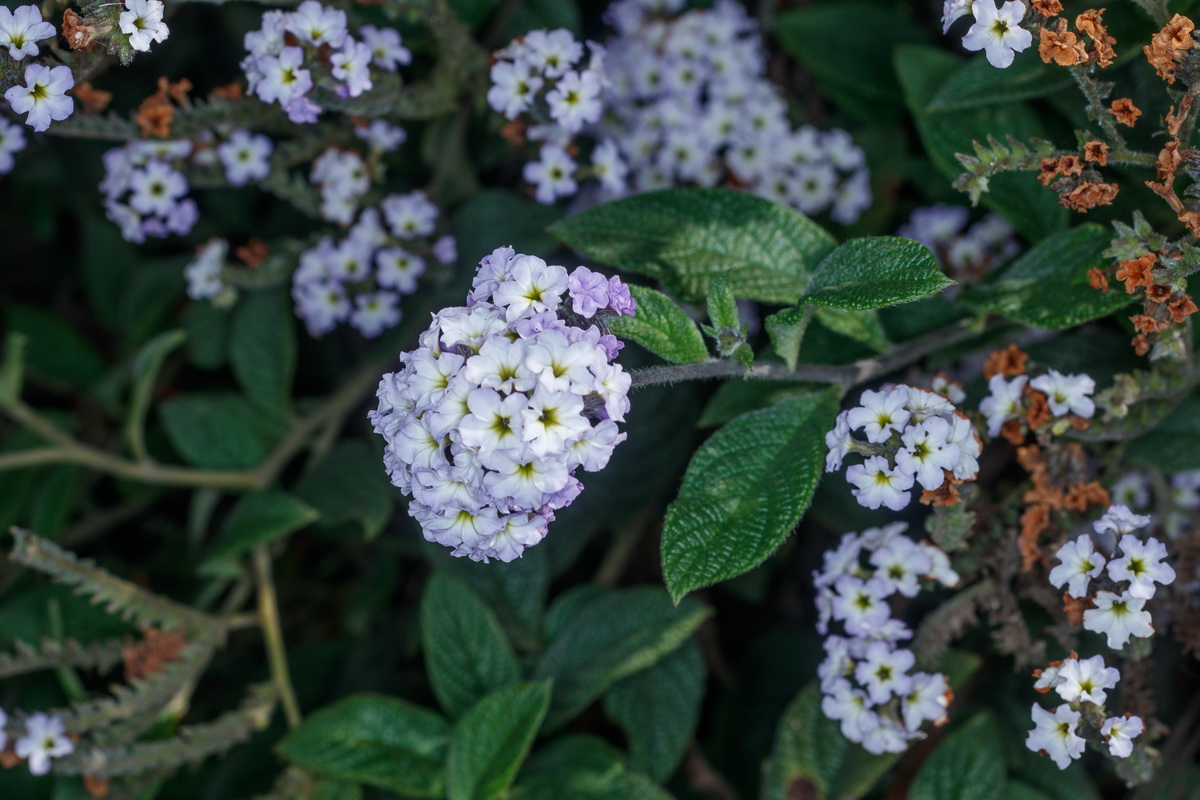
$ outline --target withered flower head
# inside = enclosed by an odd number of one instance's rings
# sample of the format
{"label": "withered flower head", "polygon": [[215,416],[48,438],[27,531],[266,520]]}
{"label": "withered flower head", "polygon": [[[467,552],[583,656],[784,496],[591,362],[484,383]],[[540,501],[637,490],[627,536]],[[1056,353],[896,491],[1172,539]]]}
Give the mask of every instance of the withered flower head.
{"label": "withered flower head", "polygon": [[1044,18],[1050,18],[1058,15],[1062,13],[1063,7],[1060,0],[1032,0],[1033,9]]}
{"label": "withered flower head", "polygon": [[1067,20],[1060,18],[1057,22],[1056,30],[1052,30],[1048,27],[1042,27],[1039,32],[1039,41],[1038,52],[1044,63],[1055,63],[1061,66],[1067,67],[1083,63],[1088,58],[1083,44],[1078,41],[1076,34],[1067,30]]}
{"label": "withered flower head", "polygon": [[1113,115],[1118,123],[1133,127],[1142,113],[1133,103],[1131,99],[1127,98],[1120,98],[1113,101],[1108,112]]}
{"label": "withered flower head", "polygon": [[1014,344],[1010,344],[1005,350],[993,351],[984,363],[983,370],[984,377],[989,380],[995,375],[999,374],[1009,377],[1014,377],[1025,373],[1028,355],[1022,351]]}
{"label": "withered flower head", "polygon": [[1141,286],[1151,286],[1154,282],[1150,272],[1157,261],[1157,255],[1153,253],[1148,253],[1138,258],[1124,261],[1120,263],[1115,274],[1116,279],[1125,282],[1126,292],[1132,294]]}
{"label": "withered flower head", "polygon": [[1059,195],[1059,204],[1069,209],[1082,213],[1098,206],[1111,204],[1119,190],[1118,185],[1113,183],[1096,183],[1084,181],[1073,189]]}
{"label": "withered flower head", "polygon": [[1109,288],[1109,283],[1108,278],[1105,272],[1097,268],[1089,268],[1088,273],[1089,284],[1092,288],[1103,292],[1107,292]]}
{"label": "withered flower head", "polygon": [[84,81],[75,85],[71,91],[75,98],[79,100],[86,111],[95,113],[102,112],[109,104],[113,97],[111,92],[96,89],[90,81]]}
{"label": "withered flower head", "polygon": [[1106,68],[1112,64],[1116,56],[1113,46],[1116,42],[1115,38],[1109,35],[1101,17],[1105,9],[1093,9],[1082,12],[1076,19],[1076,27],[1090,38],[1091,42],[1087,50],[1087,63],[1098,63],[1101,68]]}
{"label": "withered flower head", "polygon": [[1109,146],[1104,142],[1097,140],[1093,140],[1084,144],[1083,152],[1086,161],[1098,163],[1101,167],[1107,165],[1107,159]]}

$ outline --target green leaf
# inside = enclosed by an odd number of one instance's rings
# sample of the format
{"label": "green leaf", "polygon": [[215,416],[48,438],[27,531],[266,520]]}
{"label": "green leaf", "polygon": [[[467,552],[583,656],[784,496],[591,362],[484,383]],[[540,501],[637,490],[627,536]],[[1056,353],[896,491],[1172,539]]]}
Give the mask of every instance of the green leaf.
{"label": "green leaf", "polygon": [[10,305],[5,310],[7,335],[24,334],[28,341],[24,354],[25,370],[57,383],[65,383],[83,389],[99,379],[104,370],[103,359],[90,340],[60,316],[40,307]]}
{"label": "green leaf", "polygon": [[472,197],[455,211],[451,219],[451,231],[456,240],[461,260],[474,263],[491,252],[500,243],[510,244],[517,252],[546,254],[554,250],[557,244],[554,238],[546,233],[546,228],[561,218],[563,212],[556,206],[543,205],[528,197],[511,191],[498,189],[485,189]]}
{"label": "green leaf", "polygon": [[944,739],[922,766],[913,782],[909,795],[910,800],[991,800],[1005,797],[1006,769],[1004,757],[1004,743],[997,733],[998,722],[988,712],[978,714]]}
{"label": "green leaf", "polygon": [[695,733],[704,694],[706,673],[703,656],[694,640],[690,640],[656,664],[615,684],[604,697],[603,704],[606,715],[623,730],[629,747],[633,764],[649,776],[660,781],[666,780],[675,770]]}
{"label": "green leaf", "polygon": [[831,800],[860,797],[866,794],[882,776],[899,758],[898,754],[873,755],[843,737],[838,723],[825,716],[820,707],[822,695],[817,684],[813,682],[807,685],[785,710],[779,722],[763,795],[764,800],[788,800],[795,797],[827,798]]}
{"label": "green leaf", "polygon": [[297,348],[291,302],[283,286],[267,290],[251,291],[244,294],[233,312],[229,344],[229,361],[235,376],[251,400],[269,410],[285,412],[290,408],[292,382],[296,366]]}
{"label": "green leaf", "polygon": [[664,578],[673,598],[677,600],[690,591],[740,575],[766,560],[792,532],[806,510],[822,474],[825,452],[824,435],[832,426],[838,407],[835,389],[781,401],[778,405],[741,416],[712,435],[694,455],[676,500],[668,508],[661,545]]}
{"label": "green leaf", "polygon": [[446,569],[473,588],[497,617],[514,647],[523,650],[541,650],[541,624],[550,578],[546,548],[532,548],[526,550],[523,556],[499,569],[467,559],[441,560]]}
{"label": "green leaf", "polygon": [[603,740],[593,736],[572,735],[559,738],[532,758],[523,770],[511,795],[513,800],[638,800],[671,800],[671,795],[663,788],[629,767],[620,752]]}
{"label": "green leaf", "polygon": [[813,314],[812,309],[805,305],[799,305],[776,313],[765,318],[764,323],[775,352],[785,363],[793,371],[797,365],[803,338]]}
{"label": "green leaf", "polygon": [[536,679],[554,678],[554,693],[546,728],[553,729],[565,722],[601,695],[616,681],[654,664],[683,643],[711,612],[707,607],[693,601],[675,607],[664,591],[647,587],[597,592],[576,606],[547,646],[533,672]]}
{"label": "green leaf", "polygon": [[674,188],[662,190],[607,203],[556,223],[549,230],[563,242],[597,261],[649,276],[663,283],[670,293],[687,302],[703,302],[714,279],[726,276],[729,290],[737,297],[764,302],[795,303],[806,286],[811,268],[836,246],[835,239],[805,216],[786,206],[725,189]]}
{"label": "green leaf", "polygon": [[729,286],[728,277],[722,276],[713,281],[709,287],[707,298],[707,311],[710,323],[716,328],[740,328],[740,319],[735,297]]}
{"label": "green leaf", "polygon": [[1124,454],[1129,460],[1169,472],[1194,469],[1196,465],[1196,455],[1200,450],[1200,396],[1192,392],[1171,413],[1148,432],[1129,443]]}
{"label": "green leaf", "polygon": [[1134,299],[1117,285],[1104,293],[1090,287],[1087,274],[1089,268],[1106,268],[1111,260],[1102,256],[1111,238],[1110,232],[1096,224],[1091,223],[1058,232],[1040,242],[986,282],[964,293],[963,301],[1034,327],[1062,329],[1103,317],[1129,304]]}
{"label": "green leaf", "polygon": [[720,426],[745,413],[777,404],[782,400],[822,390],[824,386],[787,381],[754,380],[731,380],[723,382],[713,394],[696,424],[697,428],[710,428]]}
{"label": "green leaf", "polygon": [[255,467],[264,459],[286,431],[286,424],[277,418],[266,416],[243,397],[224,393],[199,393],[179,397],[160,405],[159,415],[172,446],[192,465],[212,469],[247,469]]}
{"label": "green leaf", "polygon": [[544,718],[550,702],[550,685],[549,681],[538,683],[517,683],[501,689],[483,698],[468,710],[455,726],[451,739],[447,768],[447,786],[449,800],[495,800],[504,797],[529,749]]}
{"label": "green leaf", "polygon": [[439,702],[451,719],[459,717],[483,696],[520,678],[520,666],[495,616],[471,589],[440,570],[431,576],[422,599],[420,613],[422,641],[429,678]]}
{"label": "green leaf", "polygon": [[144,435],[145,420],[158,374],[167,356],[185,341],[186,336],[183,330],[172,330],[157,335],[145,344],[138,352],[131,365],[132,379],[132,387],[125,431],[126,438],[132,452],[139,457],[145,457],[146,453]]}
{"label": "green leaf", "polygon": [[220,535],[210,547],[205,562],[210,563],[232,559],[262,544],[282,538],[309,525],[319,517],[319,512],[291,494],[276,491],[247,494],[242,497],[234,507],[225,521]]}
{"label": "green leaf", "polygon": [[850,310],[868,310],[912,301],[935,294],[955,282],[943,275],[936,259],[926,246],[913,240],[890,236],[878,236],[852,239],[839,246],[816,266],[802,300],[807,304]]}
{"label": "green leaf", "polygon": [[620,338],[632,340],[664,359],[677,363],[699,363],[708,360],[709,355],[698,326],[675,302],[665,295],[652,289],[631,284],[630,291],[637,304],[636,315],[611,318],[609,322],[609,329]]}
{"label": "green leaf", "polygon": [[18,333],[10,333],[5,338],[4,356],[3,361],[0,365],[0,407],[12,407],[20,398],[22,393],[24,378],[24,355],[28,337]]}
{"label": "green leaf", "polygon": [[359,440],[342,440],[310,471],[302,477],[295,487],[296,494],[319,511],[321,515],[319,525],[326,527],[351,522],[359,524],[366,539],[372,539],[382,531],[391,516],[394,492],[384,470],[380,469],[380,458],[369,446]]}
{"label": "green leaf", "polygon": [[289,733],[277,746],[279,753],[290,762],[317,774],[339,780],[362,783],[410,796],[428,798],[444,797],[445,788],[443,764],[449,741],[449,726],[441,716],[429,710],[395,698],[376,694],[359,694],[347,698],[307,717],[301,726]]}
{"label": "green leaf", "polygon": [[449,5],[456,11],[459,16],[472,30],[476,30],[486,21],[489,16],[500,4],[501,0],[450,0]]}
{"label": "green leaf", "polygon": [[[925,149],[936,166],[947,178],[954,179],[963,171],[955,153],[974,154],[973,141],[985,142],[990,134],[1002,140],[1008,135],[1027,141],[1031,138],[1045,138],[1046,131],[1036,111],[1026,104],[1013,102],[951,111],[936,111],[928,108],[934,97],[949,75],[958,71],[964,60],[937,48],[905,45],[896,50],[895,68]],[[1065,227],[1068,211],[1057,204],[1057,194],[1039,185],[1033,173],[1001,173],[990,178],[990,190],[983,195],[982,204],[1004,215],[1026,238],[1036,241]]]}
{"label": "green leaf", "polygon": [[864,344],[879,353],[886,352],[890,345],[877,310],[857,311],[817,307],[815,311],[815,315],[820,324],[832,331]]}
{"label": "green leaf", "polygon": [[226,364],[232,314],[229,309],[219,308],[208,302],[195,302],[188,305],[184,313],[184,325],[187,332],[187,353],[192,364],[203,369],[217,369]]}
{"label": "green leaf", "polygon": [[998,70],[990,64],[982,52],[971,59],[946,79],[927,104],[930,111],[945,112],[1036,98],[1058,91],[1074,84],[1070,72],[1062,68],[1046,64],[1031,53],[1016,58],[1010,67]]}

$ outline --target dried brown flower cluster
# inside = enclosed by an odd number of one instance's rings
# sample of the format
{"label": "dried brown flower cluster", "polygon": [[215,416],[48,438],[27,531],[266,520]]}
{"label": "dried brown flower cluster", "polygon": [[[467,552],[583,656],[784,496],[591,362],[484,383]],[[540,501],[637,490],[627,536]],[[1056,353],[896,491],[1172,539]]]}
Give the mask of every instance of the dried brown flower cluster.
{"label": "dried brown flower cluster", "polygon": [[[1098,64],[1101,68],[1110,67],[1116,56],[1113,46],[1116,42],[1115,38],[1109,35],[1102,19],[1104,9],[1083,11],[1076,17],[1075,24],[1078,33],[1070,31],[1068,19],[1059,18],[1053,27],[1045,26],[1039,30],[1039,54],[1045,63],[1054,63],[1065,67]],[[1037,9],[1040,14],[1047,17],[1054,16],[1062,11],[1061,3],[1056,2]],[[1058,8],[1055,14],[1047,14],[1054,9]]]}
{"label": "dried brown flower cluster", "polygon": [[1044,532],[1057,527],[1054,516],[1066,512],[1083,514],[1093,507],[1106,508],[1111,502],[1108,491],[1095,480],[1086,480],[1087,459],[1081,445],[1076,442],[1057,442],[1045,449],[1035,444],[1017,448],[1017,461],[1030,475],[1033,485],[1021,498],[1027,505],[1021,515],[1018,547],[1021,557],[1021,572],[1029,572],[1040,560],[1048,570],[1048,556],[1039,543]]}
{"label": "dried brown flower cluster", "polygon": [[[1138,333],[1131,342],[1138,355],[1145,355],[1149,350],[1151,342],[1150,336],[1178,325],[1199,309],[1184,289],[1157,281],[1164,275],[1155,276],[1154,271],[1161,257],[1155,253],[1147,253],[1137,258],[1126,260],[1116,266],[1114,276],[1116,280],[1123,282],[1126,293],[1135,294],[1141,289],[1145,291],[1143,313],[1129,317]],[[1100,278],[1093,279],[1089,271],[1093,287],[1108,290],[1107,275],[1101,274]]]}
{"label": "dried brown flower cluster", "polygon": [[1066,208],[1083,213],[1098,206],[1111,204],[1119,190],[1118,184],[1101,182],[1099,174],[1092,168],[1087,167],[1087,162],[1107,164],[1107,145],[1094,140],[1085,146],[1083,157],[1072,155],[1044,158],[1040,163],[1038,178],[1045,187],[1053,184],[1054,190],[1059,193],[1059,203]]}
{"label": "dried brown flower cluster", "polygon": [[1194,29],[1193,21],[1177,13],[1169,23],[1152,37],[1151,43],[1143,48],[1148,61],[1155,69],[1158,75],[1169,84],[1174,83],[1179,54],[1191,48],[1195,42],[1192,33]]}
{"label": "dried brown flower cluster", "polygon": [[180,107],[186,108],[191,105],[189,94],[193,87],[190,81],[185,78],[171,84],[164,76],[158,79],[158,90],[143,101],[137,109],[135,120],[141,129],[143,138],[154,136],[161,138],[168,138],[175,111],[172,101]]}
{"label": "dried brown flower cluster", "polygon": [[1143,112],[1135,106],[1130,98],[1118,98],[1112,102],[1109,111],[1118,123],[1132,128]]}

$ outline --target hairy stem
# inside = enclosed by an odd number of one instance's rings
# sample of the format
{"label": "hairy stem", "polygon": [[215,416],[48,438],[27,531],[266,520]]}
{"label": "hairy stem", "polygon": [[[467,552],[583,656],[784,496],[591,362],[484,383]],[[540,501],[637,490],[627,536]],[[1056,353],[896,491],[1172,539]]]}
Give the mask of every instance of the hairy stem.
{"label": "hairy stem", "polygon": [[265,545],[260,545],[253,551],[253,563],[258,592],[258,606],[273,684],[278,692],[289,727],[296,728],[301,724],[301,713],[291,681],[281,627],[276,593],[273,580],[270,555]]}

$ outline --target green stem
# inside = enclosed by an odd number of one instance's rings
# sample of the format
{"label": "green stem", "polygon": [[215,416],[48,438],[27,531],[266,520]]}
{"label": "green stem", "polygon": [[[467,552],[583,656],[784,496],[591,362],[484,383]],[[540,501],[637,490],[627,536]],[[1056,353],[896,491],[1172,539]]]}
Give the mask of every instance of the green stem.
{"label": "green stem", "polygon": [[1088,74],[1088,68],[1075,66],[1068,69],[1075,80],[1086,101],[1086,112],[1089,119],[1100,125],[1108,139],[1111,147],[1117,151],[1127,151],[1128,147],[1122,135],[1118,129],[1114,118],[1103,105],[1103,100],[1107,96],[1108,90],[1103,89],[1101,83]]}
{"label": "green stem", "polygon": [[302,720],[299,706],[291,681],[287,661],[287,656],[280,624],[277,597],[273,580],[270,555],[265,545],[260,545],[253,551],[253,563],[258,592],[258,606],[272,679],[280,697],[286,719],[290,728],[297,728]]}

